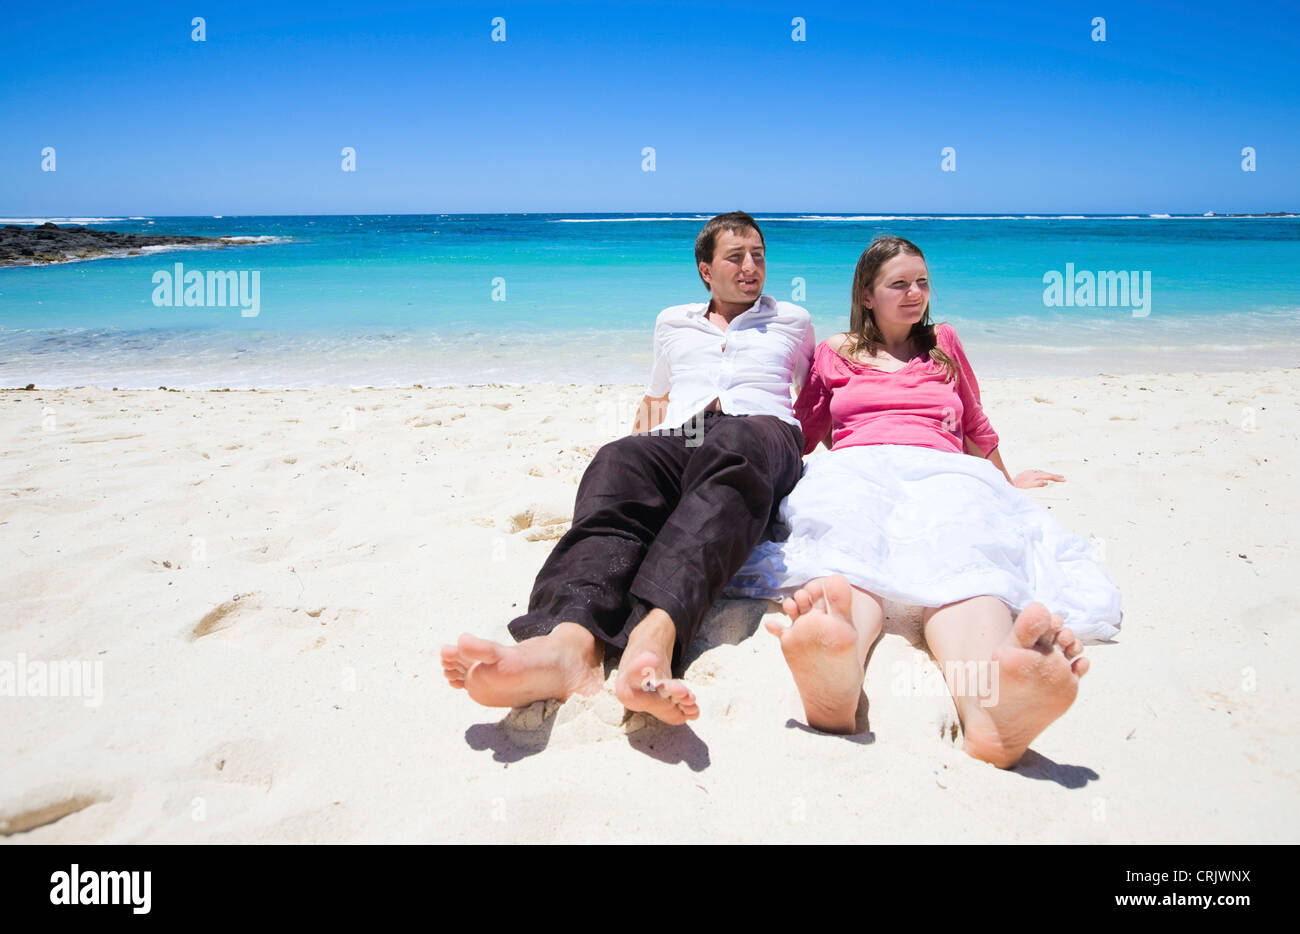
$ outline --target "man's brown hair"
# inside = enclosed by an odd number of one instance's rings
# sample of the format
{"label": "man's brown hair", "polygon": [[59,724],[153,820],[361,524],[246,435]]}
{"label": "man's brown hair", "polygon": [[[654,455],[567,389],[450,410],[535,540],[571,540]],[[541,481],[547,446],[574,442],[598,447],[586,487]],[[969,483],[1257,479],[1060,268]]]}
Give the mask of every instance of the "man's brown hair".
{"label": "man's brown hair", "polygon": [[[714,216],[705,225],[697,237],[695,247],[695,254],[697,273],[700,263],[712,264],[715,252],[717,235],[721,232],[726,231],[739,234],[751,229],[757,232],[765,249],[765,239],[760,228],[752,216],[740,210]],[[711,292],[711,288],[701,273],[701,278],[707,290]]]}

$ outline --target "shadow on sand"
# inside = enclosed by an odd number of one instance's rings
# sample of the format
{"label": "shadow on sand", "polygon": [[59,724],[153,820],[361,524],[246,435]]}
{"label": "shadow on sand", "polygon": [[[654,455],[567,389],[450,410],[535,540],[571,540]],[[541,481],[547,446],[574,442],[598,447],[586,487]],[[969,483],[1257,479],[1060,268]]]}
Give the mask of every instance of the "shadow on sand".
{"label": "shadow on sand", "polygon": [[1100,779],[1099,774],[1089,767],[1083,766],[1059,764],[1029,749],[1018,765],[1010,771],[1031,779],[1054,782],[1066,788],[1073,789],[1083,788],[1090,782]]}
{"label": "shadow on sand", "polygon": [[465,739],[470,748],[480,751],[492,749],[494,761],[505,763],[517,762],[543,751],[549,743],[556,716],[561,704],[558,700],[536,701],[527,707],[513,709],[501,720],[496,723],[481,723],[472,725],[466,730]]}

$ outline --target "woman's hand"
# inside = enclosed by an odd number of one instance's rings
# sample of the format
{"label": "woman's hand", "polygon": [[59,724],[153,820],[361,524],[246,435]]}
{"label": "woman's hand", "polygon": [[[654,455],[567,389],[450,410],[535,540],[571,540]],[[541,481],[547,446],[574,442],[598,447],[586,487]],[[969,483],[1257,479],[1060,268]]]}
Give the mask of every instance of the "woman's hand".
{"label": "woman's hand", "polygon": [[1022,489],[1047,486],[1052,481],[1062,482],[1066,479],[1062,475],[1035,469],[1021,471],[1012,481],[1014,487]]}
{"label": "woman's hand", "polygon": [[967,438],[965,442],[968,453],[975,456],[986,457],[1008,480],[1014,487],[1022,489],[1047,486],[1052,481],[1062,482],[1066,479],[1062,475],[1035,469],[1025,470],[1012,478],[1001,457],[1000,450],[996,448],[984,455],[973,441]]}

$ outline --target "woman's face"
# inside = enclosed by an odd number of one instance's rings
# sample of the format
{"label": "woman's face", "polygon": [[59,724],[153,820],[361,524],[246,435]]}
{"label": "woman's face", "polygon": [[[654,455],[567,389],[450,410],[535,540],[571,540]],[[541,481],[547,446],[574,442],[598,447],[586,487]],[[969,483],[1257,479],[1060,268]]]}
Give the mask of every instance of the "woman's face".
{"label": "woman's face", "polygon": [[913,325],[920,321],[928,308],[930,291],[927,267],[923,259],[915,255],[901,254],[885,262],[880,269],[873,286],[863,293],[863,304],[872,311],[878,327]]}

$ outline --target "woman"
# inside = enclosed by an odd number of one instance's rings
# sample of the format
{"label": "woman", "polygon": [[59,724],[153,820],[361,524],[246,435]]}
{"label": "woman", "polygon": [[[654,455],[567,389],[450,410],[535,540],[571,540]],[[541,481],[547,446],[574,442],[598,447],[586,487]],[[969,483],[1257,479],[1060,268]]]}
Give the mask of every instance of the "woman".
{"label": "woman", "polygon": [[1046,512],[1017,489],[1064,478],[1034,470],[1010,478],[998,452],[998,438],[982,411],[977,382],[953,329],[929,323],[929,274],[920,248],[899,237],[879,237],[861,255],[853,280],[851,330],[819,345],[807,383],[795,405],[810,452],[824,442],[832,453],[808,462],[802,479],[780,507],[788,538],[761,544],[731,583],[733,593],[780,598],[790,622],[767,627],[780,639],[812,727],[831,732],[853,732],[868,651],[882,630],[885,598],[924,607],[924,635],[954,696],[969,754],[1002,767],[1014,766],[1036,736],[1071,705],[1087,665],[1081,642],[1108,639],[1119,631],[1119,593],[1094,560],[1086,542],[1066,534]]}

